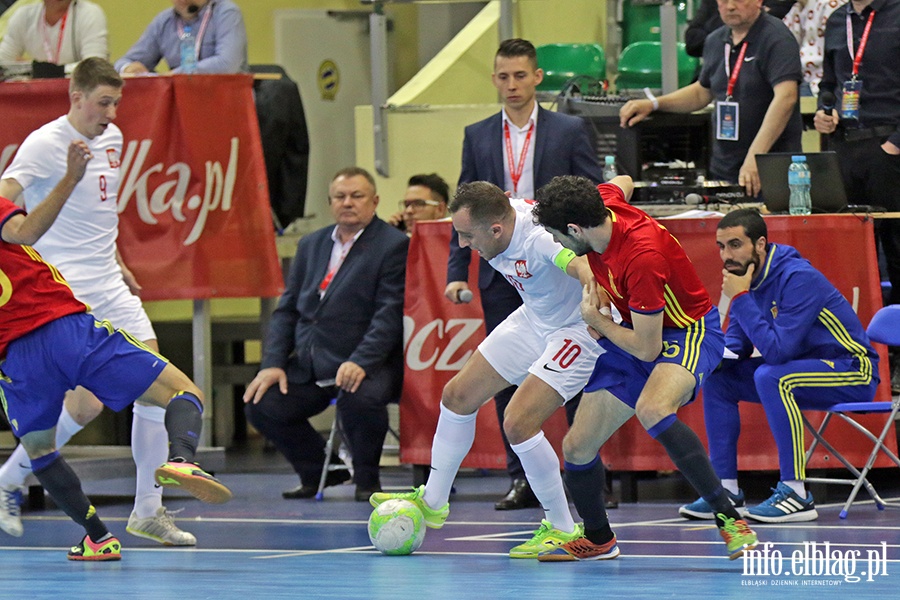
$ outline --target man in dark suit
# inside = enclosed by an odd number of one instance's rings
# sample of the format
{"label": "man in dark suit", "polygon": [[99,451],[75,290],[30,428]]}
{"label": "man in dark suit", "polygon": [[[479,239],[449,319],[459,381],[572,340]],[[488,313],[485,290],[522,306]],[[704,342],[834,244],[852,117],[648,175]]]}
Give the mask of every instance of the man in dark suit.
{"label": "man in dark suit", "polygon": [[[538,68],[535,47],[526,39],[509,39],[501,43],[495,57],[492,80],[502,99],[503,111],[465,128],[460,184],[476,181],[488,181],[520,198],[533,198],[535,190],[559,175],[581,175],[597,183],[602,182],[602,172],[587,123],[579,118],[545,110],[536,103],[536,87],[543,79],[543,71]],[[481,258],[478,284],[488,334],[522,303],[519,294]],[[503,433],[503,414],[515,387],[511,387],[494,397],[507,457],[507,469],[512,481],[508,495],[495,504],[496,510],[511,510],[537,506],[537,500],[528,485],[521,463]],[[455,230],[452,238],[445,295],[451,302],[460,303],[460,291],[468,290],[468,269],[471,259],[471,248],[460,248]]]}
{"label": "man in dark suit", "polygon": [[[402,382],[402,317],[408,237],[375,215],[378,198],[373,177],[363,169],[352,167],[337,172],[329,188],[330,207],[336,223],[301,238],[285,290],[271,319],[264,346],[260,372],[249,385],[244,396],[248,421],[276,446],[300,476],[301,486],[283,493],[284,498],[309,498],[315,496],[324,463],[324,441],[307,420],[327,408],[332,398],[338,398],[336,406],[353,459],[356,500],[365,502],[374,491],[380,491],[379,464],[388,424],[387,403],[398,398]],[[326,485],[341,483],[349,477],[345,471],[329,472]]]}

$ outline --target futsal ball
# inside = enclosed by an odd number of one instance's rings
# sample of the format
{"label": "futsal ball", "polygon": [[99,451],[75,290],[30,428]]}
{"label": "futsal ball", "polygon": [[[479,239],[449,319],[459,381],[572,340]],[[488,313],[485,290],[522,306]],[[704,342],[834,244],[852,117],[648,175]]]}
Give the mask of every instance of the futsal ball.
{"label": "futsal ball", "polygon": [[374,509],[368,521],[368,531],[370,540],[377,550],[387,555],[406,555],[410,554],[420,547],[424,540],[426,529],[422,512],[415,504],[406,500],[392,499],[384,502]]}

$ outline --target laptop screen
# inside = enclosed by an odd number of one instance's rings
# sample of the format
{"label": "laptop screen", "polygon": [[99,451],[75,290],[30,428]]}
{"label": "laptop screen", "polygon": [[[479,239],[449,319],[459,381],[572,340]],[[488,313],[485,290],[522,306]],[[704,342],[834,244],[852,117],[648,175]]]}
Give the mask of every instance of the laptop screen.
{"label": "laptop screen", "polygon": [[[808,152],[803,154],[806,158],[810,170],[811,186],[812,213],[838,213],[847,209],[848,201],[842,179],[836,152]],[[790,191],[788,185],[788,170],[794,156],[802,153],[769,153],[756,155],[763,200],[768,210],[773,213],[788,213]]]}

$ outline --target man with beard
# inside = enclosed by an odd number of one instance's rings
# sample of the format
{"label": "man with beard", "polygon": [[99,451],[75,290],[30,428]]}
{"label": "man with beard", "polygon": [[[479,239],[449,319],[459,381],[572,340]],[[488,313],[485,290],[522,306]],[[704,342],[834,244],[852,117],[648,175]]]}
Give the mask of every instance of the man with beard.
{"label": "man with beard", "polygon": [[[543,552],[538,558],[543,561],[600,560],[615,558],[619,553],[603,504],[603,465],[597,452],[609,437],[635,414],[649,435],[662,444],[674,464],[708,504],[732,561],[757,545],[757,537],[736,510],[715,473],[699,438],[677,415],[678,409],[694,400],[701,383],[720,363],[725,344],[717,311],[683,248],[665,228],[628,202],[634,188],[631,178],[623,175],[599,186],[582,177],[560,176],[538,190],[533,216],[562,246],[586,258],[593,276],[584,287],[580,309],[589,331],[604,351],[598,358],[573,423],[563,442],[566,483],[580,516],[584,519],[584,536]],[[610,305],[614,305],[623,319],[620,324],[613,320]]]}
{"label": "man with beard", "polygon": [[[745,510],[746,516],[759,521],[774,523],[815,520],[818,515],[811,495],[805,488],[805,443],[801,410],[822,410],[839,403],[872,401],[878,384],[878,357],[852,307],[834,286],[792,247],[768,242],[765,221],[754,208],[732,211],[718,223],[716,240],[724,266],[722,292],[731,299],[725,347],[733,354],[704,383],[704,407],[711,462],[737,507],[744,507],[744,496],[737,484],[737,441],[740,431],[739,400],[763,404],[778,450],[781,480],[769,500]],[[678,509],[681,516],[698,519],[713,518],[711,508],[701,499]],[[762,356],[753,357],[754,346]]]}

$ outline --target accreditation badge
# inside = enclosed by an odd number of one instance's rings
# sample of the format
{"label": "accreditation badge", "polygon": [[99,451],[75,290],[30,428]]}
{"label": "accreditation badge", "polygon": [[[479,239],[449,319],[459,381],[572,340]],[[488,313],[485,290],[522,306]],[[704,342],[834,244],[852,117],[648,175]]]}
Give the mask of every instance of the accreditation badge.
{"label": "accreditation badge", "polygon": [[859,101],[862,84],[862,80],[854,79],[843,83],[842,88],[841,107],[840,116],[842,120],[850,120],[859,121]]}
{"label": "accreditation badge", "polygon": [[721,101],[716,103],[716,137],[719,140],[736,141],[739,139],[739,107],[738,103],[731,101]]}

